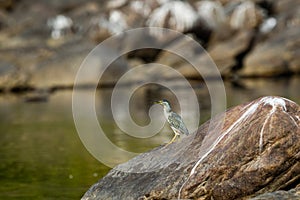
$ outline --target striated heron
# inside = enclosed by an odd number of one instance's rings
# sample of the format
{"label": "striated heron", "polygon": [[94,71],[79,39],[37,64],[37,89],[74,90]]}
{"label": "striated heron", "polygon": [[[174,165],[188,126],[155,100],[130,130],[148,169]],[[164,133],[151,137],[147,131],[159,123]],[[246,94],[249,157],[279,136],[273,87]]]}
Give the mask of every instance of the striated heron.
{"label": "striated heron", "polygon": [[167,100],[161,100],[154,102],[154,103],[162,105],[164,110],[164,114],[171,128],[175,134],[171,141],[166,145],[168,145],[175,141],[176,137],[180,136],[181,135],[187,135],[189,134],[188,130],[185,125],[181,117],[176,113],[172,111],[170,104]]}

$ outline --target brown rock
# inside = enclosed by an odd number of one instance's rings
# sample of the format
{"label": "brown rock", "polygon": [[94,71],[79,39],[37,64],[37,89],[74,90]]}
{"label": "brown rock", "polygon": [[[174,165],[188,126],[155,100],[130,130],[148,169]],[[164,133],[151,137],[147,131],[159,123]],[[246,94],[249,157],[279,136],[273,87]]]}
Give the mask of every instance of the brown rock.
{"label": "brown rock", "polygon": [[300,188],[296,188],[288,191],[278,191],[270,193],[263,194],[258,196],[254,198],[249,199],[252,200],[299,200],[300,198]]}
{"label": "brown rock", "polygon": [[235,7],[230,17],[229,23],[232,28],[235,29],[254,29],[254,28],[259,26],[262,21],[263,17],[263,11],[261,8],[257,7],[253,1],[242,1],[240,4]]}
{"label": "brown rock", "polygon": [[248,49],[251,44],[252,39],[254,35],[254,31],[250,30],[245,30],[247,31],[242,31],[237,33],[231,38],[225,41],[221,41],[215,45],[213,46],[208,50],[210,55],[220,70],[223,75],[227,75],[227,76],[231,75],[232,69],[237,63],[236,58],[238,55],[244,52]]}
{"label": "brown rock", "polygon": [[[159,27],[172,29],[181,32],[185,32],[193,28],[197,22],[198,20],[198,16],[196,10],[188,3],[190,2],[182,1],[173,1],[171,2],[167,2],[163,4],[152,12],[147,21],[146,25],[150,27]],[[180,15],[181,13],[185,13],[185,15]]]}
{"label": "brown rock", "polygon": [[[263,97],[252,102],[238,106],[229,110],[224,114],[217,116],[200,127],[196,133],[166,147],[159,147],[149,152],[140,155],[127,162],[112,169],[110,173],[88,190],[82,199],[181,199],[204,199],[227,200],[253,197],[263,193],[294,188],[300,181],[300,107],[290,100],[278,97]],[[219,129],[221,120],[225,116],[224,126]],[[209,124],[213,128],[208,132]]]}
{"label": "brown rock", "polygon": [[264,42],[256,45],[252,52],[246,57],[244,67],[238,72],[242,76],[273,76],[291,73],[300,72],[300,67],[299,62],[297,58],[297,54],[299,54],[300,41],[299,39],[300,31],[299,27],[293,27],[291,28],[272,36],[271,38]]}
{"label": "brown rock", "polygon": [[[182,75],[188,78],[200,78],[204,76],[208,77],[209,76],[218,76],[211,70],[213,65],[215,65],[212,59],[208,55],[205,51],[206,50],[200,46],[202,45],[196,46],[194,40],[188,40],[185,38],[179,38],[174,41],[167,46],[167,49],[177,53],[175,55],[169,51],[163,51],[159,54],[157,59],[155,62],[171,67],[175,69]],[[195,64],[195,67],[198,67],[201,72],[201,74],[196,70],[192,64]],[[169,74],[165,74],[166,77],[169,77]]]}
{"label": "brown rock", "polygon": [[274,20],[276,21],[276,25],[270,33],[262,33],[258,38],[257,43],[250,53],[245,58],[244,65],[239,74],[242,76],[274,76],[295,73],[299,73],[300,69],[300,64],[298,59],[300,43],[299,37],[300,33],[300,6],[299,1],[288,0],[286,1],[270,1],[272,7],[271,12],[274,12]]}
{"label": "brown rock", "polygon": [[15,66],[11,63],[5,62],[1,61],[3,62],[0,62],[0,90],[3,91],[11,90],[11,89],[19,87],[20,88],[26,86],[26,84],[28,80],[28,74]]}
{"label": "brown rock", "polygon": [[1,0],[0,3],[0,9],[12,9],[13,5],[14,7],[15,1],[13,0]]}
{"label": "brown rock", "polygon": [[191,78],[199,78],[200,76],[198,72],[186,60],[190,61],[191,60],[202,68],[201,76],[209,74],[211,70],[210,66],[215,64],[218,68],[222,76],[230,76],[232,72],[232,68],[236,65],[236,57],[240,54],[247,50],[249,46],[253,36],[254,31],[242,31],[236,33],[235,36],[228,39],[224,41],[220,41],[214,44],[208,48],[208,54],[203,52],[205,50],[200,51],[196,51],[193,49],[191,49],[191,44],[184,40],[177,40],[170,44],[170,48],[180,52],[184,59],[178,56],[166,51],[162,52],[158,57],[157,62],[177,69],[180,73],[186,77]]}
{"label": "brown rock", "polygon": [[117,52],[109,47],[107,47],[105,52],[100,52],[94,49],[93,53],[89,54],[92,50],[90,44],[86,44],[81,46],[77,46],[76,44],[72,44],[69,46],[65,46],[57,51],[63,52],[54,56],[50,59],[43,61],[45,62],[38,63],[37,67],[31,72],[32,74],[29,81],[29,85],[34,88],[46,89],[57,88],[69,88],[73,87],[75,82],[75,78],[79,70],[85,59],[89,59],[85,63],[84,68],[88,70],[88,74],[82,75],[80,79],[77,83],[77,86],[93,86],[98,85],[98,80],[92,78],[90,77],[95,77],[94,74],[98,74],[100,70],[105,68],[107,69],[102,75],[99,84],[106,84],[110,85],[115,83],[119,78],[127,69],[127,64],[122,58],[118,59],[109,66],[104,66],[103,62],[105,58],[109,58],[112,56],[118,57],[115,55]]}
{"label": "brown rock", "polygon": [[272,1],[268,0],[273,3],[273,9],[272,9],[274,13],[279,14],[289,14],[291,11],[292,10],[300,6],[300,5],[299,1],[290,0],[286,0]]}

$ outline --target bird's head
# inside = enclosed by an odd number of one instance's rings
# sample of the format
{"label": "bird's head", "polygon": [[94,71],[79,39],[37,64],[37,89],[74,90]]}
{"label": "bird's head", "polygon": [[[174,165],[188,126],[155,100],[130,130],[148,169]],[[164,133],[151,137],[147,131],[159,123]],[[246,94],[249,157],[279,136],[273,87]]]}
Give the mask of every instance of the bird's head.
{"label": "bird's head", "polygon": [[171,110],[171,107],[169,101],[168,101],[164,99],[162,100],[160,100],[153,103],[158,104],[159,104],[163,106],[165,110]]}

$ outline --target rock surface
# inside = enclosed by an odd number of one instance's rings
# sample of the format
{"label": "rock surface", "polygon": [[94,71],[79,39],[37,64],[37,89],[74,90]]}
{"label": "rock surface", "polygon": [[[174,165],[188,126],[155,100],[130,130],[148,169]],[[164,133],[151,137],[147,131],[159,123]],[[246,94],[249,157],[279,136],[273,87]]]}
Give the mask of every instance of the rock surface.
{"label": "rock surface", "polygon": [[253,200],[287,200],[300,199],[300,188],[296,188],[288,191],[278,191],[270,193],[266,193],[250,199]]}
{"label": "rock surface", "polygon": [[257,36],[258,40],[251,51],[245,56],[244,64],[239,74],[243,76],[274,76],[299,73],[300,71],[299,55],[300,39],[299,41],[300,29],[300,3],[294,1],[289,0],[285,1],[277,1],[272,4],[273,9],[271,10],[275,15],[277,17],[273,17],[275,27],[268,33],[260,32],[260,36]]}
{"label": "rock surface", "polygon": [[299,27],[295,28],[292,28],[280,33],[276,34],[263,43],[259,44],[254,48],[253,52],[250,53],[245,60],[245,64],[239,73],[240,75],[245,76],[275,76],[280,75],[300,72],[300,64],[297,58],[299,51],[300,42],[299,38],[300,31]]}
{"label": "rock surface", "polygon": [[[254,197],[264,193],[273,192],[279,190],[289,190],[300,184],[300,106],[285,98],[269,96],[258,99],[252,102],[235,107],[229,110],[224,114],[220,114],[201,126],[197,132],[186,137],[181,140],[166,147],[162,146],[136,157],[129,161],[114,168],[102,179],[88,190],[82,199],[186,199],[221,199],[228,200]],[[275,196],[279,194],[285,196],[290,195],[286,192],[276,192]],[[224,126],[220,125],[225,116]],[[296,199],[291,194],[291,199]],[[263,199],[264,196],[256,198]]]}

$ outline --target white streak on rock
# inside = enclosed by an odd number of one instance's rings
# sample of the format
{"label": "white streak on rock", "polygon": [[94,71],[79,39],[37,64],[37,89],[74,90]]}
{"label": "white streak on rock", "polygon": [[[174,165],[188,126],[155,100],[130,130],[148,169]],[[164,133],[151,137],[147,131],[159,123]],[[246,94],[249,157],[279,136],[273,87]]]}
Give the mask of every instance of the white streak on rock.
{"label": "white streak on rock", "polygon": [[259,152],[261,153],[262,152],[263,142],[263,134],[265,127],[271,116],[270,113],[269,113],[266,120],[265,121],[262,128],[260,132],[259,147]]}
{"label": "white streak on rock", "polygon": [[112,9],[116,9],[123,6],[127,3],[127,0],[110,0],[109,2],[108,0],[107,7],[107,8]]}
{"label": "white streak on rock", "polygon": [[[279,97],[265,97],[256,103],[248,104],[244,109],[246,110],[239,119],[236,120],[227,130],[223,132],[223,134],[218,137],[213,144],[209,147],[207,151],[203,151],[204,154],[203,154],[193,167],[187,179],[180,188],[178,195],[178,199],[180,199],[181,192],[183,188],[189,180],[191,176],[195,173],[196,169],[199,165],[216,147],[225,136],[232,130],[237,126],[239,125],[248,119],[257,109],[260,105],[264,106],[269,104],[272,108],[268,114],[260,132],[259,149],[261,154],[262,150],[263,144],[263,135],[265,127],[268,122],[272,116],[276,111],[276,110],[281,108],[283,112],[289,116],[296,125],[298,128],[299,126],[293,117],[287,112],[286,101],[291,103],[295,103],[294,102],[288,99],[283,98]],[[300,121],[300,116],[296,115],[297,120]],[[205,138],[202,145],[205,144]],[[200,147],[200,153],[202,152]]]}
{"label": "white streak on rock", "polygon": [[108,19],[107,19],[103,17],[100,18],[98,24],[99,27],[106,29],[112,34],[117,34],[122,32],[128,28],[128,26],[126,20],[126,16],[121,12],[117,10],[112,10],[114,11],[111,11]]}
{"label": "white streak on rock", "polygon": [[147,25],[151,27],[157,27],[172,28],[180,32],[183,32],[193,27],[198,18],[198,16],[196,12],[192,6],[189,3],[180,1],[172,1],[164,4],[160,7],[154,10],[150,16],[147,22]]}
{"label": "white streak on rock", "polygon": [[[246,112],[244,112],[242,116],[238,119],[221,135],[220,135],[210,147],[204,154],[196,163],[192,169],[189,176],[185,182],[184,182],[179,191],[178,199],[180,199],[181,191],[186,183],[187,183],[191,176],[195,173],[196,169],[203,160],[211,153],[220,142],[232,129],[240,124],[246,120],[255,112],[259,105],[259,103],[256,103],[252,105],[250,104],[246,107],[249,107]],[[205,138],[204,141],[205,143]]]}
{"label": "white streak on rock", "polygon": [[47,25],[52,29],[51,36],[52,38],[57,39],[58,39],[63,36],[64,32],[65,31],[69,29],[73,26],[73,22],[72,19],[66,16],[62,15],[57,15],[56,17],[49,19],[48,18]]}
{"label": "white streak on rock", "polygon": [[131,1],[130,4],[131,9],[140,14],[144,16],[146,16],[150,15],[150,14],[152,10],[149,4],[148,5],[146,1]]}
{"label": "white streak on rock", "polygon": [[272,108],[271,112],[275,112],[277,107],[280,106],[282,107],[284,111],[288,110],[286,108],[286,104],[284,99],[283,98],[275,97],[265,97],[260,100],[260,101],[264,103],[265,106],[267,104],[272,106]]}
{"label": "white streak on rock", "polygon": [[260,28],[260,32],[264,33],[266,34],[270,32],[274,29],[277,24],[277,22],[276,18],[272,17],[271,17],[267,19],[261,24]]}
{"label": "white streak on rock", "polygon": [[[268,105],[272,106],[272,108],[271,110],[268,114],[261,130],[260,133],[259,148],[259,152],[261,153],[263,149],[263,137],[265,126],[268,122],[272,116],[276,111],[279,108],[281,108],[284,113],[289,116],[289,117],[294,123],[298,128],[299,126],[293,117],[289,115],[286,111],[287,111],[286,104],[287,99],[283,98],[275,97],[265,97],[260,100],[260,101],[265,104],[262,105]],[[293,101],[287,100],[291,102]]]}
{"label": "white streak on rock", "polygon": [[[300,126],[298,124],[292,116],[285,112],[285,114],[289,116],[289,117],[298,128]],[[299,118],[298,119],[299,121]]]}
{"label": "white streak on rock", "polygon": [[196,164],[191,171],[190,175],[194,174],[195,172],[195,170],[202,160],[208,156],[215,148],[224,137],[235,127],[244,121],[255,112],[259,104],[258,103],[254,103],[256,104],[251,105],[249,109],[236,121],[221,135],[217,138],[217,139],[205,154],[198,160]]}
{"label": "white streak on rock", "polygon": [[225,23],[226,19],[226,15],[224,10],[220,2],[216,1],[203,0],[205,1],[200,1],[196,3],[196,5],[198,12],[199,16],[203,18],[206,22],[210,28],[214,29],[218,28],[221,24]]}

